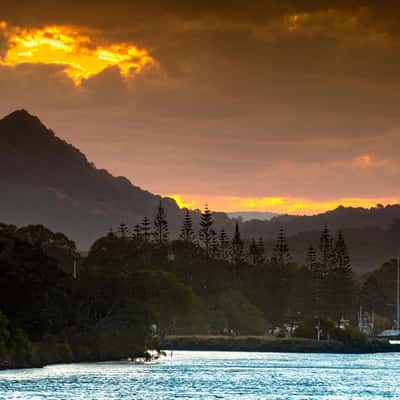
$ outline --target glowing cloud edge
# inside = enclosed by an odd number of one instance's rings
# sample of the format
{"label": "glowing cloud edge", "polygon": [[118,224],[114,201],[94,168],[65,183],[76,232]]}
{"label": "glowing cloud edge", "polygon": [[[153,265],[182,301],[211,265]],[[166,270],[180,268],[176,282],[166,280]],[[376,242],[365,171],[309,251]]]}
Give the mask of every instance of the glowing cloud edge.
{"label": "glowing cloud edge", "polygon": [[0,66],[13,67],[23,64],[34,64],[57,65],[62,66],[65,74],[73,81],[76,86],[80,86],[83,79],[88,79],[99,74],[110,67],[117,67],[123,77],[128,77],[132,72],[139,73],[148,65],[152,65],[156,62],[147,49],[142,49],[130,43],[113,43],[106,45],[97,44],[93,38],[76,27],[61,25],[50,25],[39,28],[31,28],[11,27],[4,21],[0,21],[0,33],[6,40],[7,49],[4,55],[0,60]]}

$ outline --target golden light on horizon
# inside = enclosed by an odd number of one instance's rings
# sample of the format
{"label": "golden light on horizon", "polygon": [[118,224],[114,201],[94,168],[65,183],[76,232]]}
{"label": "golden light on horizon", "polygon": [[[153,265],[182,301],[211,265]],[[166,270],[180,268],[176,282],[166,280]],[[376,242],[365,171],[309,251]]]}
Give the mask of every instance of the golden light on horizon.
{"label": "golden light on horizon", "polygon": [[340,206],[357,208],[358,207],[369,208],[376,207],[378,203],[385,205],[399,203],[400,199],[396,198],[341,198],[329,200],[319,200],[286,196],[249,198],[245,197],[190,195],[175,194],[167,196],[174,199],[180,208],[201,208],[207,201],[211,210],[228,212],[249,211],[261,212],[265,211],[272,212],[279,214],[290,214],[313,215],[335,209]]}
{"label": "golden light on horizon", "polygon": [[185,198],[181,195],[177,194],[173,194],[165,196],[166,197],[172,198],[176,202],[179,207],[180,208],[184,208],[193,209],[198,207],[198,204],[196,200]]}
{"label": "golden light on horizon", "polygon": [[83,33],[77,28],[59,25],[48,26],[38,29],[9,28],[5,21],[0,22],[0,29],[7,40],[7,49],[5,55],[0,61],[0,65],[13,67],[22,64],[36,64],[59,65],[64,66],[64,71],[78,87],[83,79],[91,78],[110,67],[117,67],[123,76],[128,76],[132,71],[138,73],[147,65],[153,64],[154,60],[146,49],[141,49],[130,43],[115,43],[108,45],[97,45],[92,37]]}

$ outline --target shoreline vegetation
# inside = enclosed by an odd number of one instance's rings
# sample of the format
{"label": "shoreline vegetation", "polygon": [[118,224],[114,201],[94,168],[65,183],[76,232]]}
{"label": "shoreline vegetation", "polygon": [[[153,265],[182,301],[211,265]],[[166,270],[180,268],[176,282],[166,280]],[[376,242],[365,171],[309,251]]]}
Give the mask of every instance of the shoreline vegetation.
{"label": "shoreline vegetation", "polygon": [[[165,351],[210,351],[247,352],[252,353],[256,352],[275,353],[301,353],[350,354],[370,354],[379,353],[400,352],[400,345],[390,344],[387,339],[370,338],[363,343],[347,343],[337,340],[323,340],[319,341],[314,339],[298,338],[279,338],[272,336],[235,336],[209,335],[169,335],[160,341],[159,346],[161,353]],[[36,362],[20,362],[0,360],[0,370],[38,368],[42,368],[49,365],[79,363],[80,362],[93,362],[120,361],[120,359],[110,358],[105,359],[77,360],[65,359],[44,363]],[[138,354],[131,359],[142,357],[144,354]]]}
{"label": "shoreline vegetation", "polygon": [[248,241],[242,239],[238,220],[233,232],[215,231],[213,213],[205,206],[197,232],[193,226],[190,212],[186,210],[179,238],[170,238],[167,216],[161,200],[151,219],[146,216],[130,229],[124,222],[94,242],[86,256],[79,254],[73,241],[60,232],[55,233],[39,224],[19,228],[13,225],[0,224],[0,368],[16,368],[64,363],[108,361],[138,357],[149,349],[169,348],[174,349],[303,352],[328,352],[359,353],[397,351],[397,346],[369,338],[392,326],[394,308],[391,304],[395,296],[393,280],[396,264],[393,259],[368,276],[360,277],[353,273],[345,238],[340,231],[333,236],[327,226],[323,227],[319,243],[304,249],[304,263],[293,262],[284,229],[280,229],[273,250],[265,249],[262,237]]}
{"label": "shoreline vegetation", "polygon": [[188,335],[176,336],[170,335],[161,341],[160,347],[164,350],[216,351],[265,352],[300,353],[329,353],[352,354],[362,354],[392,352],[400,352],[400,345],[391,345],[388,340],[380,339],[370,339],[363,343],[347,343],[337,340],[323,340],[319,341],[314,339],[298,338],[278,338],[271,336],[228,336]]}

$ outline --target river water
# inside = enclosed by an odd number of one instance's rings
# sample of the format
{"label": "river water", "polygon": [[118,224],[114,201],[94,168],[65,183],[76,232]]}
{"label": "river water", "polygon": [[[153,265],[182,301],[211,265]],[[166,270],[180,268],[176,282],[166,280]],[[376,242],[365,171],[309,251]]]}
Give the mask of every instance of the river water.
{"label": "river water", "polygon": [[40,369],[5,371],[0,372],[0,399],[11,400],[110,400],[129,399],[142,400],[179,399],[242,399],[308,399],[328,400],[339,399],[365,400],[372,399],[400,399],[400,353],[360,355],[304,354],[274,353],[217,352],[201,352],[175,351],[172,358],[168,356],[157,365],[136,365],[125,362],[95,363],[87,363],[51,366]]}

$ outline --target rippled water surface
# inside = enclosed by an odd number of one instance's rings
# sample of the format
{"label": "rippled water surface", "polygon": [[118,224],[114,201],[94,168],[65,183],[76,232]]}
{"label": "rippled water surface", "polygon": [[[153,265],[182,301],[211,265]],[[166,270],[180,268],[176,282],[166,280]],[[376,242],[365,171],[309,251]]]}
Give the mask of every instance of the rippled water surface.
{"label": "rippled water surface", "polygon": [[344,355],[264,353],[199,352],[175,352],[173,358],[167,357],[158,365],[135,365],[123,362],[61,365],[37,369],[0,372],[0,399],[37,400],[48,399],[73,400],[162,399],[282,399],[363,399],[400,399],[400,354]]}

